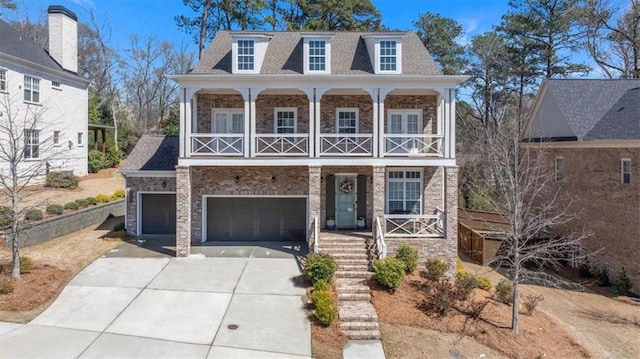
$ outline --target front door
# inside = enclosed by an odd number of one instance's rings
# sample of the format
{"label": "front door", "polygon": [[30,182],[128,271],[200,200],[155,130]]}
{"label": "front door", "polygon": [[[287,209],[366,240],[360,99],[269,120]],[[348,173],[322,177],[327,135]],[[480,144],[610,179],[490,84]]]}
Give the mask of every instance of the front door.
{"label": "front door", "polygon": [[335,186],[336,190],[336,197],[335,201],[336,205],[336,226],[339,228],[355,228],[356,224],[356,176],[344,175],[336,175],[336,182]]}

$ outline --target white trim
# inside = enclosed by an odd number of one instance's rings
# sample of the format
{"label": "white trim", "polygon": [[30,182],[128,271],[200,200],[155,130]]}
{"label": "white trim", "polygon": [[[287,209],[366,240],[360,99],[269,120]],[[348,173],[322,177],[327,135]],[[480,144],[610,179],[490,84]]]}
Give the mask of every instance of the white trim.
{"label": "white trim", "polygon": [[[394,115],[400,114],[402,118],[402,130],[406,132],[407,124],[407,115],[417,114],[419,122],[418,127],[419,132],[415,134],[423,134],[424,132],[423,109],[387,109],[386,124],[384,131],[385,134],[391,134],[390,129],[391,121],[391,116]],[[411,133],[405,132],[401,132],[401,134],[409,134]]]}
{"label": "white trim", "polygon": [[433,166],[456,167],[455,159],[432,157],[386,157],[382,158],[362,157],[351,157],[345,156],[341,158],[330,158],[324,157],[316,158],[302,157],[272,158],[265,157],[259,158],[244,158],[240,159],[231,157],[206,157],[199,158],[195,157],[178,159],[178,166],[215,166],[217,167],[230,166],[236,167],[241,166],[247,167],[258,166],[334,166],[407,166],[426,167]]}
{"label": "white trim", "polygon": [[[278,112],[293,112],[294,116],[293,121],[294,119],[294,132],[292,133],[299,133],[297,132],[298,126],[298,116],[297,107],[274,107],[274,124],[273,129],[274,127],[273,133],[276,134],[286,134],[284,133],[280,133],[276,130],[278,130]],[[286,126],[287,128],[290,126]]]}
{"label": "white trim", "polygon": [[[631,168],[631,158],[622,158],[620,161],[620,183],[623,185],[630,185],[631,183],[631,177],[632,173]],[[628,162],[629,166],[629,182],[624,182],[624,173],[625,175],[624,168],[624,162]]]}
{"label": "white trim", "polygon": [[179,75],[171,75],[167,77],[182,84],[182,88],[210,88],[212,83],[217,83],[216,88],[229,88],[254,86],[258,83],[263,82],[268,84],[267,88],[304,88],[308,87],[329,88],[359,89],[373,87],[386,88],[391,82],[395,88],[411,89],[427,89],[449,84],[454,85],[461,83],[471,78],[465,75],[387,75],[383,76],[354,74],[333,74],[329,76],[311,74],[307,75],[293,74],[249,74],[241,76],[230,74],[211,74],[191,73]]}
{"label": "white trim", "polygon": [[[405,173],[409,171],[416,172],[420,173],[419,183],[420,181],[420,202],[419,207],[420,211],[420,215],[425,213],[423,206],[424,206],[424,168],[420,167],[387,167],[385,173],[385,208],[384,213],[388,215],[389,207],[389,185],[391,181],[389,177],[389,172],[403,172]],[[408,179],[413,181],[407,181],[407,177],[403,175],[402,182],[416,182],[415,179]],[[406,202],[406,198],[404,198],[402,202]],[[447,184],[443,183],[443,187]],[[398,180],[397,178],[392,180]]]}
{"label": "white trim", "polygon": [[[142,205],[141,198],[143,194],[176,194],[176,191],[137,191],[136,194],[136,236],[143,235],[142,230],[141,215],[142,209]],[[177,214],[177,207],[176,212]]]}
{"label": "white trim", "polygon": [[61,70],[56,70],[27,60],[10,55],[6,53],[0,52],[0,58],[18,65],[19,66],[25,66],[25,67],[63,78],[78,84],[84,85],[85,90],[91,82],[83,78],[70,72],[65,71]]}
{"label": "white trim", "polygon": [[120,170],[119,172],[127,177],[135,178],[156,177],[162,177],[175,178],[177,173],[173,170],[154,171],[144,170]]}
{"label": "white trim", "polygon": [[[304,56],[303,65],[303,72],[305,75],[312,74],[322,74],[327,75],[331,74],[331,41],[334,35],[330,34],[302,34],[303,40],[303,52]],[[325,70],[312,70],[309,68],[310,64],[310,41],[323,41],[325,53],[324,57],[325,61]]]}
{"label": "white trim", "polygon": [[538,147],[543,148],[640,148],[640,140],[590,140],[588,141],[570,141],[548,142],[521,142],[521,146],[525,148],[534,148]]}
{"label": "white trim", "polygon": [[244,133],[244,128],[246,120],[247,115],[244,108],[211,108],[210,129],[210,133],[214,134],[222,134],[214,131],[214,125],[215,115],[218,113],[226,113],[228,117],[227,118],[227,132],[224,134],[234,134],[236,133],[232,131],[233,127],[233,122],[232,118],[234,114],[242,114],[243,118],[243,131],[236,134],[245,134]]}
{"label": "white trim", "polygon": [[341,134],[339,131],[340,128],[339,123],[339,115],[338,117],[339,112],[355,112],[355,134],[359,134],[359,108],[355,107],[346,107],[342,108],[335,108],[335,128],[336,134]]}

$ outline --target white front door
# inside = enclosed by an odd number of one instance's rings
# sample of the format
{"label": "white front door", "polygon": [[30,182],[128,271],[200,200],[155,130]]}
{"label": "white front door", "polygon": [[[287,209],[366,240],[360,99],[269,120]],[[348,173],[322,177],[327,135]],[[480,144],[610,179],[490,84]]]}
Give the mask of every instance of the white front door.
{"label": "white front door", "polygon": [[355,228],[356,224],[356,213],[357,215],[356,207],[356,176],[344,175],[336,175],[336,197],[335,201],[336,205],[336,226],[339,228]]}
{"label": "white front door", "polygon": [[[421,115],[420,111],[410,110],[388,110],[387,132],[386,151],[394,153],[410,153],[414,151],[418,151],[422,148],[421,141],[411,135],[419,135],[422,130]],[[402,135],[408,135],[410,136],[400,136]]]}

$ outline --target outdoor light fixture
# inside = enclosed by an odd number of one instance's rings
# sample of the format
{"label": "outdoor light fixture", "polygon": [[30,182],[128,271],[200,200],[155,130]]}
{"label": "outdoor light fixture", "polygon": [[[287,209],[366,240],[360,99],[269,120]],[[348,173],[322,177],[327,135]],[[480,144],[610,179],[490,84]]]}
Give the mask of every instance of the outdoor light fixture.
{"label": "outdoor light fixture", "polygon": [[324,178],[325,177],[321,176],[321,182],[324,182]]}
{"label": "outdoor light fixture", "polygon": [[163,189],[167,187],[167,185],[166,181],[163,181],[162,184],[161,183]]}
{"label": "outdoor light fixture", "polygon": [[276,177],[274,176],[271,177],[271,182],[274,183],[276,182]]}
{"label": "outdoor light fixture", "polygon": [[240,177],[238,176],[235,177],[235,182],[236,184],[240,182]]}

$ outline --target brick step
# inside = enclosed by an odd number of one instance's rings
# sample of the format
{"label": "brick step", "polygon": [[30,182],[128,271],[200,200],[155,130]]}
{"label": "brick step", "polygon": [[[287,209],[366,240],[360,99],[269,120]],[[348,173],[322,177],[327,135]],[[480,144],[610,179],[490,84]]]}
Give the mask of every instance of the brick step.
{"label": "brick step", "polygon": [[361,243],[347,244],[329,244],[320,242],[318,246],[319,248],[324,249],[328,248],[341,250],[342,249],[359,249],[364,250],[368,249]]}
{"label": "brick step", "polygon": [[338,296],[338,300],[343,301],[370,301],[371,297],[369,293],[356,293],[339,291]]}
{"label": "brick step", "polygon": [[368,271],[369,267],[368,264],[350,264],[346,265],[338,264],[338,270],[341,271],[353,271],[357,272]]}
{"label": "brick step", "polygon": [[373,272],[363,271],[347,271],[339,270],[334,274],[336,274],[336,278],[368,278],[373,276],[374,274]]}
{"label": "brick step", "polygon": [[360,331],[367,330],[379,330],[379,324],[376,322],[341,322],[339,327],[342,331],[349,330],[356,330]]}
{"label": "brick step", "polygon": [[344,330],[342,331],[348,339],[357,340],[377,340],[381,338],[380,330]]}
{"label": "brick step", "polygon": [[357,242],[359,243],[363,243],[368,241],[372,239],[357,237],[347,237],[333,236],[329,235],[327,236],[320,235],[318,240],[322,242],[326,241],[340,243],[346,242],[351,243]]}
{"label": "brick step", "polygon": [[358,248],[344,247],[346,248],[334,247],[327,247],[319,246],[319,250],[324,252],[331,253],[366,253],[366,249],[364,247]]}
{"label": "brick step", "polygon": [[371,289],[367,286],[359,286],[355,285],[351,286],[345,285],[342,286],[338,285],[337,288],[338,292],[349,293],[364,293],[369,294]]}
{"label": "brick step", "polygon": [[368,257],[366,253],[350,252],[347,253],[343,252],[335,253],[331,253],[323,251],[319,251],[321,252],[330,254],[333,257],[338,260],[341,259],[345,259],[368,260]]}
{"label": "brick step", "polygon": [[369,262],[370,263],[368,259],[353,259],[337,258],[336,261],[339,266],[344,265],[362,265],[369,266]]}

